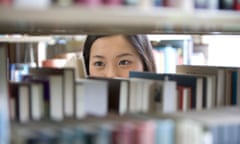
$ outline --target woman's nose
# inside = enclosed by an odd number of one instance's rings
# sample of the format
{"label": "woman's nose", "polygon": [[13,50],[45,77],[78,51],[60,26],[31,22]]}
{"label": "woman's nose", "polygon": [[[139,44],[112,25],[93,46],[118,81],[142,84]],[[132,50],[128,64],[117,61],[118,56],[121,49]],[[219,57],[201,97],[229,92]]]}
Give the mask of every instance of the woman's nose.
{"label": "woman's nose", "polygon": [[118,74],[118,69],[114,66],[109,66],[108,68],[107,66],[105,73],[105,77],[112,78],[119,77]]}

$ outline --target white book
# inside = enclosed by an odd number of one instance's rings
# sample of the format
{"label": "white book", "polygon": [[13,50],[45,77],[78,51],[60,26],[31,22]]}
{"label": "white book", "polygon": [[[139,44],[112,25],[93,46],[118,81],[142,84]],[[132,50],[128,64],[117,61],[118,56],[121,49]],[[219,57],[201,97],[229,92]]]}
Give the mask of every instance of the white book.
{"label": "white book", "polygon": [[75,81],[75,76],[74,69],[70,68],[64,68],[64,77],[63,75],[64,81],[63,85],[64,87],[64,99],[63,97],[64,103],[64,116],[69,117],[73,117],[74,113],[74,105],[75,89],[75,85],[74,87]]}
{"label": "white book", "polygon": [[[155,94],[151,93],[152,87],[155,81],[153,80],[144,79],[138,78],[130,78],[129,95],[129,112],[132,113],[144,112],[148,112],[152,111],[152,112],[156,110],[154,105],[155,105],[154,99],[153,95]],[[150,108],[151,107],[153,108]]]}
{"label": "white book", "polygon": [[29,89],[29,85],[27,84],[19,84],[18,101],[19,117],[19,121],[24,123],[29,121],[30,119],[30,100]]}
{"label": "white book", "polygon": [[136,78],[130,78],[130,85],[129,106],[129,112],[173,112],[177,111],[177,95],[176,82],[174,81],[153,80],[148,79]]}
{"label": "white book", "polygon": [[49,6],[50,6],[51,2],[51,0],[34,0],[36,1],[30,0],[16,0],[14,1],[14,5],[15,7],[24,8],[45,8]]}
{"label": "white book", "polygon": [[41,83],[30,83],[30,93],[31,99],[30,97],[31,103],[31,115],[33,120],[41,120],[43,118],[44,114],[44,93],[43,84]]}
{"label": "white book", "polygon": [[108,112],[108,84],[106,81],[102,80],[84,79],[80,79],[82,80],[77,80],[76,85],[76,102],[78,103],[75,103],[76,110],[76,114],[77,118],[82,118],[86,115],[105,116]]}
{"label": "white book", "polygon": [[128,104],[129,110],[127,110],[131,113],[135,113],[138,112],[137,105],[137,100],[139,96],[138,93],[138,86],[139,88],[138,84],[139,85],[141,86],[142,84],[140,80],[134,79],[130,79],[129,90],[129,106]]}
{"label": "white book", "polygon": [[76,89],[75,87],[76,92],[74,106],[75,104],[75,116],[77,119],[81,119],[85,117],[86,116],[86,112],[84,106],[84,101],[85,101],[84,97],[85,99],[84,95],[85,91],[84,93],[84,84],[81,82],[77,82],[75,85]]}
{"label": "white book", "polygon": [[50,117],[52,120],[59,121],[63,120],[64,116],[63,109],[64,111],[63,104],[63,76],[59,75],[50,75],[49,77],[50,93]]}
{"label": "white book", "polygon": [[120,98],[119,102],[120,100],[119,109],[119,114],[123,114],[128,112],[128,103],[129,87],[129,82],[127,81],[121,81],[120,88]]}
{"label": "white book", "polygon": [[177,110],[177,91],[176,82],[174,81],[163,81],[161,85],[162,85],[162,101],[163,99],[162,104],[162,112],[166,113],[171,112],[176,112]]}
{"label": "white book", "polygon": [[[123,114],[127,112],[128,112],[128,108],[129,90],[129,79],[125,78],[113,78],[95,77],[88,77],[91,79],[104,81],[108,82],[108,112],[114,112],[119,114]],[[142,107],[140,106],[138,105],[138,107]]]}
{"label": "white book", "polygon": [[190,92],[191,94],[191,89],[189,88],[183,88],[183,107],[182,111],[184,112],[189,110],[190,108],[190,94],[191,96]]}

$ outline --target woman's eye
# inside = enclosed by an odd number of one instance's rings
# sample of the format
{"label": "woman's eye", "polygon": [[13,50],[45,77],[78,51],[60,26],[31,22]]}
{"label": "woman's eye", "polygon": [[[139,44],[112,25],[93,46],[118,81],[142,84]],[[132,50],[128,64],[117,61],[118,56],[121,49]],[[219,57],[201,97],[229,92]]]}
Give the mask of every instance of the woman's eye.
{"label": "woman's eye", "polygon": [[98,62],[94,62],[94,66],[100,67],[105,65],[104,64],[104,63],[99,61]]}
{"label": "woman's eye", "polygon": [[119,65],[129,65],[130,63],[130,61],[128,60],[121,60],[119,63]]}

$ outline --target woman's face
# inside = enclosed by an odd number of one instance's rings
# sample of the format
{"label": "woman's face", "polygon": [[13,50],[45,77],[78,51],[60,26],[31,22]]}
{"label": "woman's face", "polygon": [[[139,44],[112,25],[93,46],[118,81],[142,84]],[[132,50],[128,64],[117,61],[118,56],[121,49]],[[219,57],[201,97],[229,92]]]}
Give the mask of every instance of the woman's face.
{"label": "woman's face", "polygon": [[96,40],[93,44],[91,48],[89,66],[89,70],[90,76],[103,77],[113,78],[120,77],[127,78],[129,75],[129,71],[143,71],[143,64],[138,54],[135,49],[123,36],[119,35],[117,35],[113,36],[103,37]]}

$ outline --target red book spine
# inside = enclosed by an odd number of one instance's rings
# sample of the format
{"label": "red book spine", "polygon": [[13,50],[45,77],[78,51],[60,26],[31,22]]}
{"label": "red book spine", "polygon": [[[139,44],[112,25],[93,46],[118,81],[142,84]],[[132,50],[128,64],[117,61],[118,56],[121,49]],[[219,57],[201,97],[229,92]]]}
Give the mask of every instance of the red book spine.
{"label": "red book spine", "polygon": [[111,143],[114,144],[133,144],[133,124],[129,122],[126,122],[122,123],[115,127],[112,133],[112,139]]}
{"label": "red book spine", "polygon": [[183,109],[183,87],[182,86],[178,86],[177,88],[178,94],[178,110],[182,111]]}
{"label": "red book spine", "polygon": [[240,0],[234,0],[234,9],[238,11],[240,11]]}

